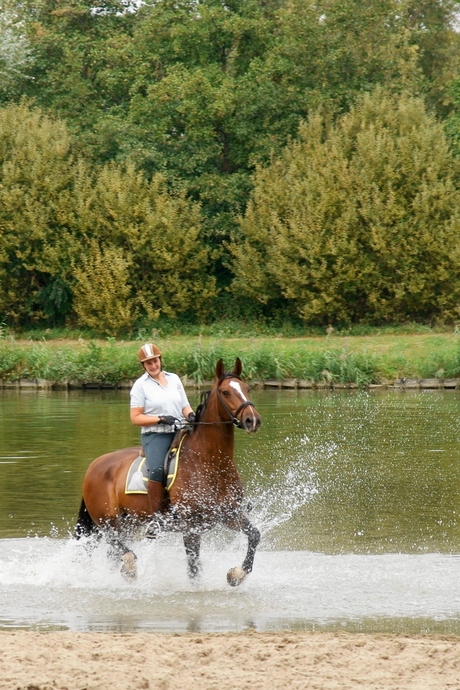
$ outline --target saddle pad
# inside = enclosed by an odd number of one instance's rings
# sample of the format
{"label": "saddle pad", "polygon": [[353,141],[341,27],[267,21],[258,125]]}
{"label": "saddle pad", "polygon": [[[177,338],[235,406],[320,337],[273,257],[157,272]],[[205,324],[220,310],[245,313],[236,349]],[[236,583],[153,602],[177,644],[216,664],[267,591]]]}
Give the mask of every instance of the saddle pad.
{"label": "saddle pad", "polygon": [[133,462],[129,468],[126,480],[125,491],[126,494],[147,494],[148,469],[146,462],[146,458],[141,455],[139,455]]}
{"label": "saddle pad", "polygon": [[[147,485],[149,473],[145,456],[139,455],[133,462],[128,470],[125,487],[125,494],[147,494]],[[180,452],[184,438],[187,434],[186,433],[180,436],[178,444],[174,442],[165,459],[165,469],[166,483],[165,488],[169,491],[174,483],[177,473]]]}

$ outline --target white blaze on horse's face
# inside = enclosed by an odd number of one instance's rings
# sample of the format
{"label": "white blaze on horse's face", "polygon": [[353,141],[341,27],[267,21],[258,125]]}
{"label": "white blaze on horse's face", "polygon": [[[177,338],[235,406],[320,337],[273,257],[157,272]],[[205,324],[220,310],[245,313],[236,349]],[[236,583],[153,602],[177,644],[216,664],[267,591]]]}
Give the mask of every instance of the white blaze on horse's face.
{"label": "white blaze on horse's face", "polygon": [[229,384],[232,388],[234,388],[243,400],[245,403],[248,399],[244,394],[241,388],[241,384],[239,382],[231,380]]}
{"label": "white blaze on horse's face", "polygon": [[[241,398],[243,402],[247,402],[248,400],[241,387],[240,382],[231,380],[229,384],[237,393]],[[252,431],[257,431],[257,421],[253,411],[252,407],[248,408],[251,412],[252,420]],[[246,429],[249,434],[251,429]]]}

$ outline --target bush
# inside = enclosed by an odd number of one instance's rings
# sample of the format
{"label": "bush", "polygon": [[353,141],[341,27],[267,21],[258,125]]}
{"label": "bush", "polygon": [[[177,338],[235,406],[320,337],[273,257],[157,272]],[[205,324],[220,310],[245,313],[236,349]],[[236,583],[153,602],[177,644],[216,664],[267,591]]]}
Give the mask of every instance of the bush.
{"label": "bush", "polygon": [[82,325],[113,335],[131,331],[138,317],[145,317],[154,322],[160,314],[173,319],[191,310],[199,318],[205,315],[215,294],[215,282],[209,273],[209,253],[204,244],[201,232],[201,217],[198,205],[186,200],[184,194],[168,192],[163,177],[157,176],[150,182],[132,166],[123,167],[112,164],[102,169],[97,176],[88,175],[88,170],[80,166],[75,185],[76,222],[82,235],[82,252],[74,264],[75,292],[75,309]]}
{"label": "bush", "polygon": [[78,250],[73,231],[71,195],[73,172],[72,142],[65,125],[24,104],[12,105],[0,110],[0,312],[8,323],[14,325],[47,320],[51,323],[62,321],[71,309],[71,297],[69,281],[71,258]]}
{"label": "bush", "polygon": [[266,305],[271,313],[281,309],[298,316],[307,324],[397,323],[409,320],[452,320],[458,315],[460,299],[460,222],[459,163],[451,154],[441,125],[427,114],[421,101],[407,96],[396,97],[379,90],[363,98],[359,105],[332,126],[318,113],[301,126],[300,140],[288,147],[284,155],[265,169],[259,169],[251,202],[240,224],[240,234],[232,244],[234,280],[233,291]]}

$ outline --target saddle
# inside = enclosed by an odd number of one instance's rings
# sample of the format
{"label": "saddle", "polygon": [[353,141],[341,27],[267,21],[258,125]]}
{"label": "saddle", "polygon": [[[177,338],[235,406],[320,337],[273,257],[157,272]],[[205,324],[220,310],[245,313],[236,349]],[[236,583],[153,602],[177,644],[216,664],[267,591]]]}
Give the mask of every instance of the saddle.
{"label": "saddle", "polygon": [[[132,463],[128,471],[126,480],[125,489],[125,494],[147,494],[147,486],[149,471],[147,466],[146,457],[142,448],[141,452],[138,456]],[[165,457],[164,465],[165,471],[165,487],[168,492],[171,488],[177,475],[179,459],[183,441],[190,430],[185,428],[177,431],[170,448]]]}

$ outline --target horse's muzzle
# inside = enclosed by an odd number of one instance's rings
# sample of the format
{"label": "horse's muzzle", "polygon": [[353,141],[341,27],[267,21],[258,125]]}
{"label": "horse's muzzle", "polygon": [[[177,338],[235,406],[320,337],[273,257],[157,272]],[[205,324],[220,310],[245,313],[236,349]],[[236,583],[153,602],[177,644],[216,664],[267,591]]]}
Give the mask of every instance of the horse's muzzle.
{"label": "horse's muzzle", "polygon": [[261,425],[261,418],[252,408],[246,412],[241,420],[240,425],[247,433],[254,433],[258,431]]}

